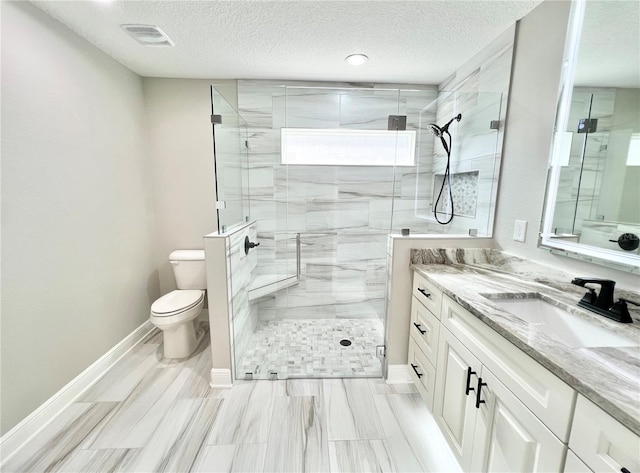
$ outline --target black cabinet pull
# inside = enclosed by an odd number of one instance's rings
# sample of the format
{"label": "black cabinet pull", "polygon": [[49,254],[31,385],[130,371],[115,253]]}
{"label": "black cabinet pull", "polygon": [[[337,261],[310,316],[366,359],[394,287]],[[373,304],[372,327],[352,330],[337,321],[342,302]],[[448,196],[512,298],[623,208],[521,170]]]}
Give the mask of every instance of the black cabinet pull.
{"label": "black cabinet pull", "polygon": [[620,471],[622,472],[620,473],[632,473],[627,469],[628,468],[622,467]]}
{"label": "black cabinet pull", "polygon": [[416,375],[420,378],[424,375],[420,373],[419,373],[417,369],[418,366],[411,363],[411,367],[412,367]]}
{"label": "black cabinet pull", "polygon": [[424,335],[427,331],[421,329],[421,325],[416,323],[414,323],[414,326],[417,328],[420,333],[420,334]]}
{"label": "black cabinet pull", "polygon": [[424,295],[425,297],[430,298],[431,298],[431,294],[425,291],[427,290],[420,288],[418,288],[418,291]]}
{"label": "black cabinet pull", "polygon": [[481,400],[481,390],[482,386],[487,386],[487,384],[483,382],[482,381],[482,377],[478,378],[478,382],[476,396],[476,402],[475,407],[479,409],[480,408],[480,404],[482,404],[486,402],[485,400]]}
{"label": "black cabinet pull", "polygon": [[476,389],[471,387],[470,388],[471,376],[477,373],[471,369],[473,368],[469,367],[468,366],[467,375],[466,389],[465,392],[468,397],[470,391],[474,391]]}

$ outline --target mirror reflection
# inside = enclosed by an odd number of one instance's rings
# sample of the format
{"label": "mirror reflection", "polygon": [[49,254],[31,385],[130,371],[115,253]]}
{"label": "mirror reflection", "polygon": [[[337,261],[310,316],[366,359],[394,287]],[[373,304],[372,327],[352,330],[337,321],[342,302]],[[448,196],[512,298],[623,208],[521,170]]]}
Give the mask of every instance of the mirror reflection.
{"label": "mirror reflection", "polygon": [[547,220],[544,232],[550,241],[573,243],[577,247],[588,246],[631,255],[640,255],[640,91],[640,1],[596,1],[588,0],[584,6],[584,18],[579,42],[573,85],[565,84],[566,90],[571,90],[571,101],[566,103],[566,124],[557,123],[552,154],[552,172],[559,174],[549,181],[555,185],[555,202],[548,202],[547,214],[553,217]]}

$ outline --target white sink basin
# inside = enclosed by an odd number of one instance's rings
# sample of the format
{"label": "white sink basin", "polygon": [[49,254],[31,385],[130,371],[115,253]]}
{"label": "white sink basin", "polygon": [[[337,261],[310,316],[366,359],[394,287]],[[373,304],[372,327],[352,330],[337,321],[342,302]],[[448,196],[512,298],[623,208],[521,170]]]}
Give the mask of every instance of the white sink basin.
{"label": "white sink basin", "polygon": [[597,324],[549,303],[539,297],[520,299],[496,299],[487,294],[491,302],[528,323],[533,330],[543,332],[570,347],[627,347],[640,345],[640,340],[635,340],[630,337],[625,337]]}

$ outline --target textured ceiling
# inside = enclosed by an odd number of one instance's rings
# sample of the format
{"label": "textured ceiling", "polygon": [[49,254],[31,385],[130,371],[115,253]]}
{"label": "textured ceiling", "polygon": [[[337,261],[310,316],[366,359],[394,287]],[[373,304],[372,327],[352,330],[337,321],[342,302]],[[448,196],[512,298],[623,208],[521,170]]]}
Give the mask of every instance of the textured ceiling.
{"label": "textured ceiling", "polygon": [[600,1],[589,0],[586,5],[585,18],[581,36],[576,74],[576,84],[586,86],[622,87],[635,88],[640,88],[640,1],[636,0],[624,1],[614,1],[610,0]]}
{"label": "textured ceiling", "polygon": [[[32,1],[35,5],[141,76],[182,78],[328,80],[354,82],[439,83],[515,22],[534,8],[542,0],[473,0],[335,1],[331,0],[249,1],[242,0],[178,1]],[[138,23],[157,25],[177,44],[171,48],[153,48],[141,46],[123,32],[119,24]],[[350,67],[343,61],[346,56],[357,51],[371,58],[364,66]]]}

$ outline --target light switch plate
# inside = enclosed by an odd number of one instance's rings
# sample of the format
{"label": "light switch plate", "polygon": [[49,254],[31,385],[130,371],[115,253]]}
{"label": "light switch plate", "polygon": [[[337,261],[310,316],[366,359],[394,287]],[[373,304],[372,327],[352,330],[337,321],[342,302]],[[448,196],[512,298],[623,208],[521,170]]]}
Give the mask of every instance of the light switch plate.
{"label": "light switch plate", "polygon": [[515,222],[513,240],[521,242],[525,242],[526,237],[527,221],[520,220],[516,220]]}

